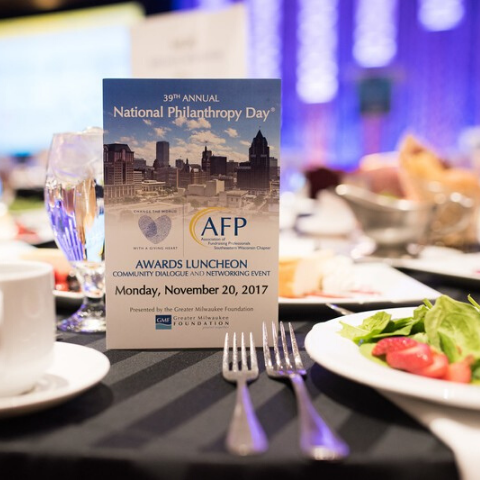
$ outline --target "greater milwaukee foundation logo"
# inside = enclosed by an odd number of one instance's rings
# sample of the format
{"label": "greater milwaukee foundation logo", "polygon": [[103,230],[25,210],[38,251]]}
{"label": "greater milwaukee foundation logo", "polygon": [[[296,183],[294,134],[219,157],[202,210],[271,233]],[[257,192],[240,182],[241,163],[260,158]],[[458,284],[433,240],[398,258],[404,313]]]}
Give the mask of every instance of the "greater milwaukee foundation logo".
{"label": "greater milwaukee foundation logo", "polygon": [[172,316],[170,315],[156,315],[155,318],[155,329],[158,330],[171,330],[172,328]]}
{"label": "greater milwaukee foundation logo", "polygon": [[245,217],[229,215],[227,208],[217,207],[210,207],[199,211],[191,218],[189,229],[191,237],[199,244],[206,247],[214,245],[216,240],[237,239],[241,230],[247,226],[247,220]]}

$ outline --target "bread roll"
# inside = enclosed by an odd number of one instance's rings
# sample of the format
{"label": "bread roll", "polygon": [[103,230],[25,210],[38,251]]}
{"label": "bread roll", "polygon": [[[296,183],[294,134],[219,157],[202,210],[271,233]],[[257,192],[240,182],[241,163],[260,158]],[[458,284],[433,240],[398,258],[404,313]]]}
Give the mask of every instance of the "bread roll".
{"label": "bread roll", "polygon": [[281,297],[294,298],[299,298],[315,294],[328,293],[339,294],[344,293],[353,286],[353,263],[349,258],[339,255],[335,255],[331,250],[319,250],[307,256],[299,257],[285,257],[279,260],[279,294]]}
{"label": "bread roll", "polygon": [[[436,221],[432,226],[432,239],[434,243],[455,247],[462,247],[463,245],[477,242],[477,227],[478,207],[480,203],[480,184],[476,173],[467,169],[454,167],[448,168],[435,152],[410,134],[402,141],[399,152],[399,176],[407,198],[413,200],[432,202],[438,203],[441,194],[445,197],[453,193],[459,193],[473,201],[471,211],[466,213],[461,211],[456,204],[446,205],[441,211]],[[448,227],[456,224],[461,215],[469,215],[467,227],[446,234]]]}

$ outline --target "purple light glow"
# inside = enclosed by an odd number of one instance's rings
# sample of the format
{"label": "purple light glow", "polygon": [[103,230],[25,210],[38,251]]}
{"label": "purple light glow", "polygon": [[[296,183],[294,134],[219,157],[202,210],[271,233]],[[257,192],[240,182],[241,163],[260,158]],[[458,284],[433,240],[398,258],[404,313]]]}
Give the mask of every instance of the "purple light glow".
{"label": "purple light glow", "polygon": [[297,83],[296,88],[298,97],[305,103],[323,103],[328,102],[335,98],[338,89],[337,38],[337,0],[300,0],[298,13],[297,42],[298,51],[297,56]]}

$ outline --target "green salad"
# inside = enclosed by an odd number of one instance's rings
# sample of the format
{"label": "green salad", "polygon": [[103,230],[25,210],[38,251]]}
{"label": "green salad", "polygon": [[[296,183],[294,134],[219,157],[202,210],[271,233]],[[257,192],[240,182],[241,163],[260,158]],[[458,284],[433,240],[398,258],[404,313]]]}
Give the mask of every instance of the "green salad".
{"label": "green salad", "polygon": [[[373,361],[395,368],[431,377],[476,384],[480,384],[480,306],[470,295],[467,302],[456,301],[445,294],[436,300],[434,304],[427,300],[413,311],[412,316],[394,319],[389,312],[378,312],[364,320],[360,326],[353,326],[341,321],[342,329],[339,333],[359,345],[361,353]],[[461,367],[469,373],[468,380],[459,380],[454,370]],[[415,341],[405,340],[405,336]],[[415,345],[421,344],[421,350]]]}

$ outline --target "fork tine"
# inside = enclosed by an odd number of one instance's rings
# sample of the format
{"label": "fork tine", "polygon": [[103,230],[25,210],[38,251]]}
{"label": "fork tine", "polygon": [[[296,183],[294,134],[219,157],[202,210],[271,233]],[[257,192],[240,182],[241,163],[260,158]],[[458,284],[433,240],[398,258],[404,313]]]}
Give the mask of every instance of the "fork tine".
{"label": "fork tine", "polygon": [[228,331],[225,336],[225,340],[224,347],[222,365],[222,369],[224,373],[228,371],[229,369],[229,344]]}
{"label": "fork tine", "polygon": [[244,371],[248,369],[247,360],[246,350],[244,337],[244,333],[242,331],[241,336],[241,370]]}
{"label": "fork tine", "polygon": [[237,372],[238,370],[238,354],[237,349],[236,334],[234,331],[233,337],[232,356],[232,370],[233,372]]}
{"label": "fork tine", "polygon": [[253,338],[253,334],[254,333],[250,332],[250,356],[251,368],[253,372],[258,372],[258,367],[257,356],[254,342]]}
{"label": "fork tine", "polygon": [[304,368],[299,351],[295,336],[293,327],[290,321],[289,324],[289,330],[292,348],[292,352],[296,368],[299,369],[303,370]]}
{"label": "fork tine", "polygon": [[286,338],[285,330],[283,322],[280,322],[280,326],[281,338],[284,355],[286,365],[287,369],[292,369],[292,366]]}
{"label": "fork tine", "polygon": [[273,343],[275,360],[276,368],[280,369],[281,367],[281,358],[279,353],[278,344],[278,334],[277,329],[273,321],[272,323],[272,329]]}
{"label": "fork tine", "polygon": [[267,370],[273,369],[272,361],[271,358],[270,349],[268,345],[268,334],[267,327],[265,322],[263,322],[262,326],[263,334],[262,339],[263,337],[263,349],[265,365]]}

